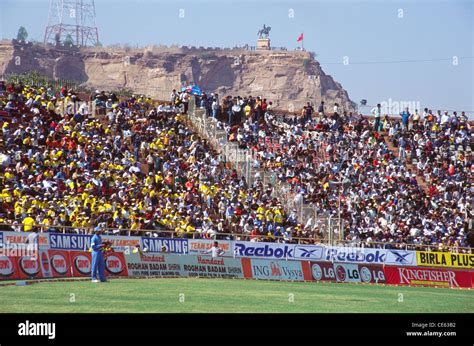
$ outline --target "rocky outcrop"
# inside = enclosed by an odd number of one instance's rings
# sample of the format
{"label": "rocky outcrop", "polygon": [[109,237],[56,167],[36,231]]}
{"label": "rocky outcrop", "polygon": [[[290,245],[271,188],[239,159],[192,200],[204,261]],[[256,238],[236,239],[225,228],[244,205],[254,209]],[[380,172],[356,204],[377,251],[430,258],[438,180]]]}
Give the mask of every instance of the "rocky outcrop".
{"label": "rocky outcrop", "polygon": [[64,49],[40,44],[21,45],[4,41],[0,43],[0,74],[16,73],[37,70],[41,73],[52,78],[62,78],[76,80],[94,88],[106,90],[126,88],[158,98],[167,98],[171,89],[184,84],[197,84],[207,92],[217,92],[222,95],[262,95],[273,101],[278,108],[296,112],[308,101],[318,104],[323,99],[329,106],[336,102],[348,109],[354,109],[355,104],[351,102],[347,93],[330,75],[326,75],[310,52],[288,51],[250,51],[241,49],[167,48],[129,49],[107,47],[101,48]]}

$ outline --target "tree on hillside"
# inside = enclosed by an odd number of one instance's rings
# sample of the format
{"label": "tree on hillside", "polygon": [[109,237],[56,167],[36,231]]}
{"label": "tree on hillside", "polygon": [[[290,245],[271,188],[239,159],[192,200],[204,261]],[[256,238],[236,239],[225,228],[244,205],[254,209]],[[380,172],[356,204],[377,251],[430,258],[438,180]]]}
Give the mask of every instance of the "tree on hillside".
{"label": "tree on hillside", "polygon": [[20,26],[20,27],[17,34],[17,40],[20,41],[26,41],[27,37],[28,37],[28,33],[25,27],[24,26]]}
{"label": "tree on hillside", "polygon": [[64,46],[66,47],[70,47],[74,46],[74,42],[71,35],[69,34],[68,34],[65,39],[64,42]]}
{"label": "tree on hillside", "polygon": [[60,45],[60,35],[61,34],[57,33],[55,35],[55,44],[58,48]]}

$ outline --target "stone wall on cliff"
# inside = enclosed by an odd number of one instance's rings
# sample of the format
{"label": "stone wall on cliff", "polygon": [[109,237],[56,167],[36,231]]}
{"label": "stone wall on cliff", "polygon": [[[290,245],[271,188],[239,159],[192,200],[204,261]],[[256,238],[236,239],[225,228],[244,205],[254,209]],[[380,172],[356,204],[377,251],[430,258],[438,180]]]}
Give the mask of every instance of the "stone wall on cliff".
{"label": "stone wall on cliff", "polygon": [[221,95],[242,95],[263,96],[273,101],[276,107],[296,112],[308,101],[318,104],[323,99],[330,107],[336,102],[348,109],[354,110],[355,105],[350,99],[346,90],[329,75],[325,74],[319,63],[310,52],[292,51],[252,51],[241,49],[213,49],[168,47],[137,49],[115,47],[73,48],[68,49],[38,44],[14,44],[9,41],[0,41],[0,75],[26,72],[35,70],[51,78],[61,78],[75,80],[93,88],[106,90],[126,88],[159,98],[167,97],[172,89],[184,84],[196,84],[209,92],[217,92]]}

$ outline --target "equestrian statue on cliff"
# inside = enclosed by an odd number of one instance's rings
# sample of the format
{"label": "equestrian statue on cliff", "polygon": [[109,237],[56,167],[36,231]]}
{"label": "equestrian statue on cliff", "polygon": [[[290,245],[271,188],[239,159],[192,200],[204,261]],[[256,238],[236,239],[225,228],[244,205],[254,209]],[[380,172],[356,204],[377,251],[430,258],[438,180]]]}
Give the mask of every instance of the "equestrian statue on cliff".
{"label": "equestrian statue on cliff", "polygon": [[269,36],[269,32],[271,31],[271,27],[269,25],[268,27],[264,24],[262,29],[259,30],[257,34],[258,38],[260,39],[264,38],[268,38]]}

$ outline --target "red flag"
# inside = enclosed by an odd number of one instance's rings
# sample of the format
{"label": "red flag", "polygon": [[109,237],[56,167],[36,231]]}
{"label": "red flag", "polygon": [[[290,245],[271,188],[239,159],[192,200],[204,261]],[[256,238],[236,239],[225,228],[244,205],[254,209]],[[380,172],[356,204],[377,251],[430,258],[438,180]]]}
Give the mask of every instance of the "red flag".
{"label": "red flag", "polygon": [[303,40],[303,33],[298,37],[297,42],[299,42]]}

